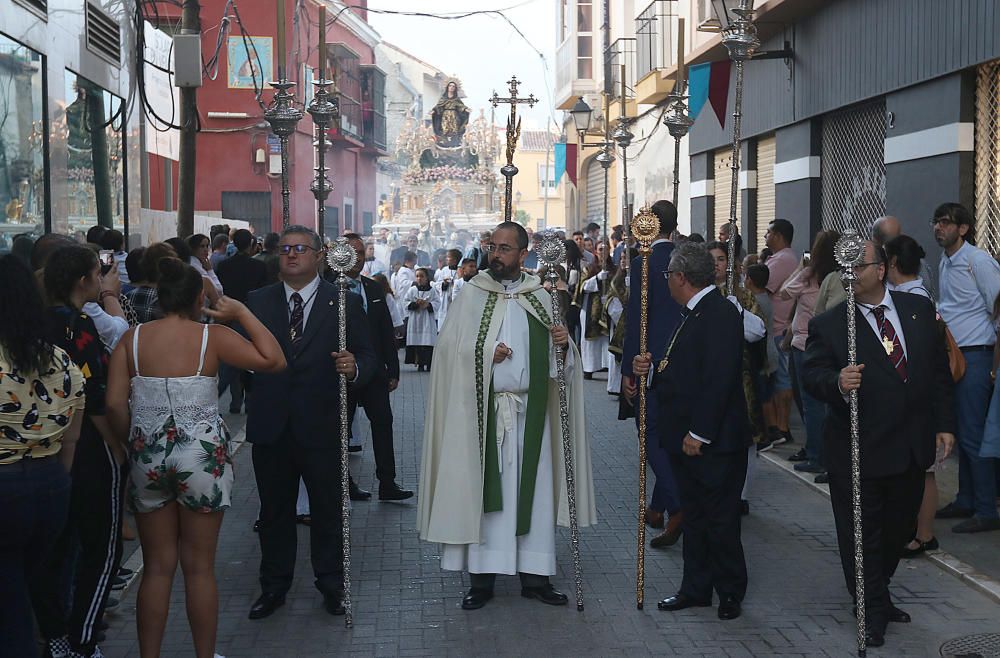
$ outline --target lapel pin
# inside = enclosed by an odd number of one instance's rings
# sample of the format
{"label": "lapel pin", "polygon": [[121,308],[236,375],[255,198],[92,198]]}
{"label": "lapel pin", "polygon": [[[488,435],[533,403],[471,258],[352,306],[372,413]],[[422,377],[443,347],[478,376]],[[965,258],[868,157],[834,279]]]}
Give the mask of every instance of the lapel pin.
{"label": "lapel pin", "polygon": [[333,306],[333,302],[331,299],[328,303],[329,306]]}
{"label": "lapel pin", "polygon": [[917,319],[917,315],[915,314],[913,314],[912,317],[913,320],[916,320]]}

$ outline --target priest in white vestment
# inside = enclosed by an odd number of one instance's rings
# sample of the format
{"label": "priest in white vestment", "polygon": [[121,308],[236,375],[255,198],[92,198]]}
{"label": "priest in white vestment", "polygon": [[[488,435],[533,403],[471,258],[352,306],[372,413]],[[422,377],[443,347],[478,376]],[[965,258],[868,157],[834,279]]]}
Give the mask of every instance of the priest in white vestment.
{"label": "priest in white vestment", "polygon": [[566,604],[566,596],[554,589],[548,578],[556,573],[555,524],[568,525],[568,509],[554,349],[566,349],[571,456],[574,465],[578,522],[582,528],[593,524],[596,518],[588,439],[586,434],[579,355],[563,325],[552,326],[551,299],[536,276],[520,272],[527,251],[527,236],[520,224],[502,223],[492,235],[489,270],[471,278],[455,301],[438,339],[450,349],[441,350],[432,373],[423,447],[417,524],[422,540],[442,543],[442,569],[469,571],[471,587],[461,605],[466,609],[480,608],[492,598],[496,574],[520,574],[523,596],[554,605]]}

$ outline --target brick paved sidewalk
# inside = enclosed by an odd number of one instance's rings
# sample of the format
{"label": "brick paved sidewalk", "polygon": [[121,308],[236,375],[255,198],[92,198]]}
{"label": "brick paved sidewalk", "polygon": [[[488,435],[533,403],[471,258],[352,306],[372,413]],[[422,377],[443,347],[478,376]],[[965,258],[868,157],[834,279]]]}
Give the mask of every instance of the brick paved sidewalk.
{"label": "brick paved sidewalk", "polygon": [[[587,609],[579,614],[572,605],[556,609],[520,597],[516,576],[498,579],[497,598],[480,611],[466,612],[458,607],[467,585],[460,574],[440,571],[437,546],[421,543],[416,537],[414,504],[356,503],[353,514],[355,627],[345,630],[342,618],[327,616],[312,582],[307,529],[301,527],[297,575],[286,605],[267,620],[249,621],[245,615],[257,594],[258,543],[251,529],[258,507],[248,449],[238,453],[235,502],[223,525],[217,564],[220,598],[218,653],[231,658],[351,655],[406,656],[461,656],[482,654],[510,656],[629,655],[738,656],[846,656],[853,653],[855,628],[837,555],[832,515],[827,498],[761,459],[743,532],[751,580],[741,619],[721,623],[712,607],[671,614],[657,611],[656,600],[675,593],[681,576],[680,545],[664,551],[647,549],[645,611],[635,610],[636,443],[633,425],[615,420],[616,401],[605,393],[603,380],[586,383],[600,524],[582,533]],[[940,644],[955,637],[1000,629],[1000,606],[922,559],[901,566],[893,588],[899,605],[913,616],[913,624],[889,626],[886,648],[869,651],[868,656],[937,655]],[[427,377],[405,366],[400,389],[394,394],[399,482],[415,489]],[[126,595],[102,646],[107,656],[137,656],[133,587]],[[182,581],[178,575],[164,647],[164,657],[193,656],[184,610]],[[569,594],[573,590],[567,531],[560,530],[558,587]],[[360,459],[352,458],[352,471],[365,489],[375,486],[370,443]]]}

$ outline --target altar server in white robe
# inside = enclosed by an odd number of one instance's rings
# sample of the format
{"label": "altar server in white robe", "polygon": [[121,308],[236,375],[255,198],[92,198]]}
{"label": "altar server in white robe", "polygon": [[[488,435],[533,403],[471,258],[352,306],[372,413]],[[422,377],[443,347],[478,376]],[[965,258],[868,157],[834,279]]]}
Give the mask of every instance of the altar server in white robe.
{"label": "altar server in white robe", "polygon": [[528,237],[520,224],[502,223],[491,236],[489,270],[478,274],[466,283],[441,331],[439,342],[449,348],[438,353],[432,375],[424,435],[418,515],[420,538],[442,544],[442,569],[468,571],[472,585],[461,605],[466,609],[482,608],[493,596],[496,574],[520,574],[522,596],[553,605],[565,605],[567,598],[548,581],[556,572],[555,524],[568,524],[567,497],[555,365],[555,349],[566,349],[569,422],[579,526],[593,525],[596,515],[578,353],[563,325],[552,326],[551,299],[536,276],[520,272],[527,251]]}
{"label": "altar server in white robe", "polygon": [[437,341],[438,328],[435,316],[440,312],[441,299],[439,291],[430,284],[430,271],[426,268],[418,268],[415,273],[416,279],[415,284],[403,295],[402,302],[408,316],[406,339],[406,352],[405,363],[417,365],[417,371],[430,370],[434,346]]}
{"label": "altar server in white robe", "polygon": [[609,341],[608,331],[603,322],[603,307],[602,290],[608,286],[604,283],[608,275],[608,271],[601,271],[584,281],[582,290],[584,294],[580,315],[581,339],[581,356],[584,378],[589,379],[592,373],[601,371],[609,366],[608,362],[610,355],[608,351]]}
{"label": "altar server in white robe", "polygon": [[440,300],[440,308],[436,315],[438,330],[442,327],[455,294],[457,281],[461,279],[458,269],[461,258],[461,250],[451,249],[446,252],[446,259],[445,266],[436,270],[433,285],[439,292]]}

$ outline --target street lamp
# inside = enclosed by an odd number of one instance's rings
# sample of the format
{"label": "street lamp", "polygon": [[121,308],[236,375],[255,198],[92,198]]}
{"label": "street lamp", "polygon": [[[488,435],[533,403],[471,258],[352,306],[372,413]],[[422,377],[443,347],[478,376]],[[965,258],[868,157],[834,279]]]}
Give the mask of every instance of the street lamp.
{"label": "street lamp", "polygon": [[580,141],[583,142],[583,136],[589,129],[591,124],[593,113],[592,109],[581,96],[570,110],[575,126],[577,132],[580,136]]}

